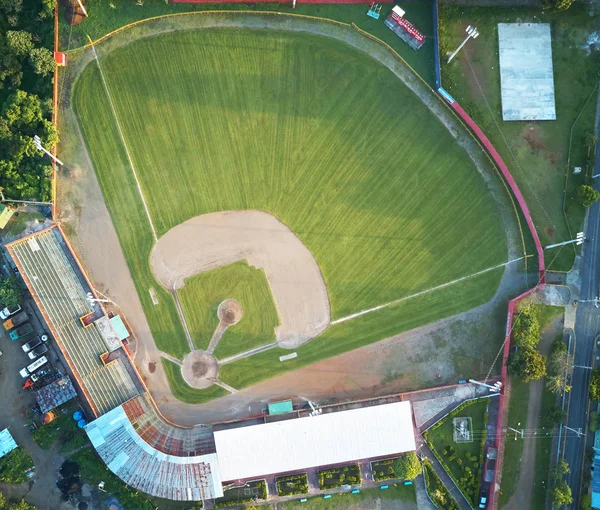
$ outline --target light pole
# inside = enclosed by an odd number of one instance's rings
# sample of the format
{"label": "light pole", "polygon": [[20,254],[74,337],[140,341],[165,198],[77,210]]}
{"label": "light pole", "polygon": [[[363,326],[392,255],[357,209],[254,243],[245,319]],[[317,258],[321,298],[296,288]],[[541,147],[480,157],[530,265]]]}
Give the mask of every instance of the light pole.
{"label": "light pole", "polygon": [[448,63],[452,62],[451,61],[467,42],[470,38],[474,39],[478,37],[479,33],[476,27],[473,27],[469,25],[466,29],[467,36],[464,40],[459,46],[450,56],[447,62]]}
{"label": "light pole", "polygon": [[47,155],[56,163],[62,166],[63,166],[63,163],[50,152],[42,146],[40,137],[36,135],[34,137],[34,144],[37,149],[43,152]]}
{"label": "light pole", "polygon": [[545,249],[548,249],[562,246],[575,243],[575,244],[580,245],[585,241],[584,233],[582,232],[578,232],[575,239],[559,243],[546,246]]}

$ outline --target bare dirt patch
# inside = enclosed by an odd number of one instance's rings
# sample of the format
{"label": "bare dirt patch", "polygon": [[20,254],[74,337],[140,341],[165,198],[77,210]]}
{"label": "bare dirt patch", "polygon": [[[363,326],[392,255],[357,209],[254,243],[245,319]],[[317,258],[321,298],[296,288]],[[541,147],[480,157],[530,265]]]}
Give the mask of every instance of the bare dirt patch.
{"label": "bare dirt patch", "polygon": [[189,386],[200,389],[210,387],[218,377],[219,367],[217,360],[210,354],[204,351],[193,351],[185,357],[181,369],[182,377]]}
{"label": "bare dirt patch", "polygon": [[521,132],[520,137],[527,142],[531,150],[532,154],[537,154],[540,149],[544,149],[545,145],[543,139],[543,135],[540,128],[531,124],[526,125]]}
{"label": "bare dirt patch", "polygon": [[218,316],[220,321],[226,326],[230,326],[235,324],[239,322],[243,315],[243,310],[241,304],[237,301],[233,299],[227,299],[220,304],[218,308]]}
{"label": "bare dirt patch", "polygon": [[200,273],[245,259],[253,266],[264,269],[276,306],[281,324],[276,330],[277,341],[281,347],[294,348],[312,339],[326,329],[330,321],[330,307],[326,286],[317,263],[312,254],[290,229],[270,214],[261,211],[249,210],[220,212],[197,216],[173,228],[158,240],[151,253],[150,260],[153,273],[165,288],[171,291],[183,287],[186,279]]}
{"label": "bare dirt patch", "polygon": [[151,362],[149,363],[148,364],[148,370],[150,373],[154,373],[156,369],[156,362]]}

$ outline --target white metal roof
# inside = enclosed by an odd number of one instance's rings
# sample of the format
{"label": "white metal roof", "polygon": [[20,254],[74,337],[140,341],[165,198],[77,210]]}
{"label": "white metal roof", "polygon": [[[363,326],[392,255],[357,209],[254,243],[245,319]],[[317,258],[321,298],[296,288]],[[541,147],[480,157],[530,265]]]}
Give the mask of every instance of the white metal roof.
{"label": "white metal roof", "polygon": [[405,11],[398,6],[397,5],[391,10],[395,13],[398,14],[399,17],[403,17],[405,13]]}
{"label": "white metal roof", "polygon": [[410,401],[394,403],[289,420],[218,431],[214,433],[217,455],[222,481],[231,481],[266,475],[396,454],[416,450]]}

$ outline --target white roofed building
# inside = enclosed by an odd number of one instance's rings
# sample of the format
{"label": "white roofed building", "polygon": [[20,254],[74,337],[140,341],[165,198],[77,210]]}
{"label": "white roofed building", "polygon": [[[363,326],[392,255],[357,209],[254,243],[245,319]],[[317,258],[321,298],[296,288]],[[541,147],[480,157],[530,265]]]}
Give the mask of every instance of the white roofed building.
{"label": "white roofed building", "polygon": [[262,476],[367,459],[386,457],[416,450],[411,407],[410,402],[406,401],[343,411],[219,431],[214,432],[215,443],[221,478],[224,482],[243,480]]}

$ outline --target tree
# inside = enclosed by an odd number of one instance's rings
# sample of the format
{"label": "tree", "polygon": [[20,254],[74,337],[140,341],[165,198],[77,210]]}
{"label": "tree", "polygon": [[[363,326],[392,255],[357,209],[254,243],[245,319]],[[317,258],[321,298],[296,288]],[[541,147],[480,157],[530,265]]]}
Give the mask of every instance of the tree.
{"label": "tree", "polygon": [[568,463],[564,459],[560,459],[556,466],[551,473],[551,478],[556,482],[561,481],[564,476],[570,472],[570,468]]}
{"label": "tree", "polygon": [[589,207],[600,198],[600,192],[588,185],[581,185],[578,189],[579,196],[582,203],[585,207]]}
{"label": "tree", "polygon": [[592,370],[590,382],[589,393],[590,399],[594,401],[600,401],[600,368],[596,368]]}
{"label": "tree", "polygon": [[569,505],[573,502],[572,494],[571,493],[571,489],[564,480],[558,483],[553,487],[552,492],[552,503],[554,507],[559,508]]}
{"label": "tree", "polygon": [[4,496],[1,492],[0,495],[0,510],[4,510],[6,507],[6,501]]}
{"label": "tree", "polygon": [[397,459],[394,465],[394,470],[397,477],[406,480],[411,480],[417,477],[421,472],[421,464],[415,452],[408,452]]}
{"label": "tree", "polygon": [[524,348],[511,354],[508,361],[508,369],[511,374],[517,376],[522,379],[523,382],[528,382],[532,380],[537,380],[546,375],[546,358],[534,349],[528,348]]}
{"label": "tree", "polygon": [[56,128],[46,117],[46,104],[40,100],[38,96],[18,90],[8,97],[0,113],[0,185],[4,190],[5,195],[11,199],[30,198],[46,201],[50,198],[50,178],[52,170],[47,159],[41,158],[33,142],[34,134],[40,136],[43,145],[51,147],[58,142],[58,136]]}
{"label": "tree", "polygon": [[6,31],[6,38],[8,46],[18,57],[24,57],[28,55],[32,51],[33,47],[32,35],[28,32],[24,31]]}
{"label": "tree", "polygon": [[573,4],[575,0],[543,0],[542,6],[544,9],[559,10],[559,11],[566,10]]}
{"label": "tree", "polygon": [[4,306],[14,306],[20,303],[23,297],[23,290],[20,285],[18,280],[16,277],[0,278],[0,303]]}
{"label": "tree", "polygon": [[561,394],[564,388],[565,392],[570,391],[571,387],[565,383],[571,375],[574,361],[573,357],[568,354],[564,342],[561,340],[559,344],[553,343],[553,347],[548,358],[547,368],[548,376],[546,379],[546,387],[551,391],[557,394]]}
{"label": "tree", "polygon": [[554,405],[544,414],[543,418],[543,422],[545,427],[553,427],[558,424],[562,422],[566,418],[566,414],[560,406]]}
{"label": "tree", "polygon": [[46,76],[54,72],[56,65],[51,51],[46,48],[33,48],[30,53],[30,62],[33,67],[35,73],[42,76]]}
{"label": "tree", "polygon": [[522,306],[519,310],[514,322],[513,331],[513,340],[516,345],[521,348],[527,347],[532,348],[536,346],[540,341],[541,335],[539,322],[531,306]]}

